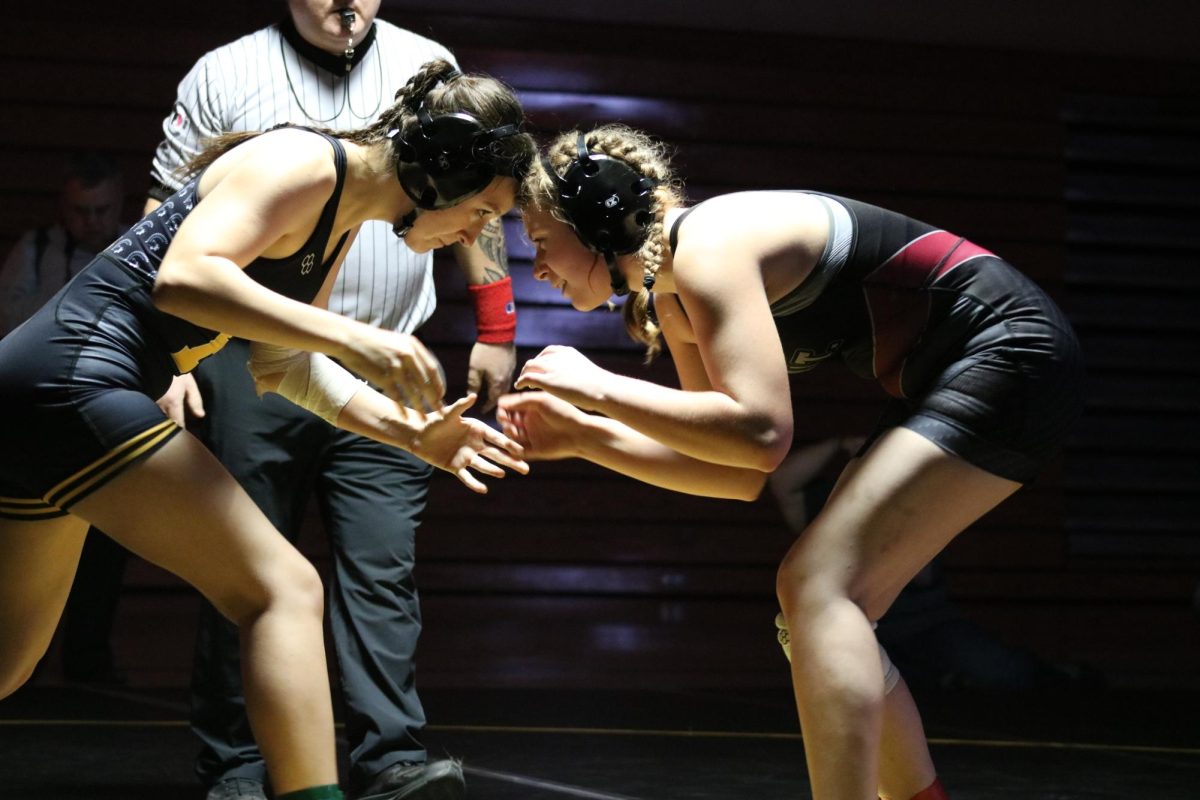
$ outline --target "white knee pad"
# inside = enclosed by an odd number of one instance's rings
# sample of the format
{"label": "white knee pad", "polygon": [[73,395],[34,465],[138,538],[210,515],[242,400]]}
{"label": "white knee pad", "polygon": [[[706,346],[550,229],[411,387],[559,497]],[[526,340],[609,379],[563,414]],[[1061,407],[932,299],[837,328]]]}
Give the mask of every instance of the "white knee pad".
{"label": "white knee pad", "polygon": [[[881,644],[877,643],[883,672],[885,694],[890,693],[896,686],[900,678],[900,673]],[[782,613],[778,613],[775,619],[777,641],[779,642],[786,658],[791,662],[790,643],[790,635],[785,618]]]}
{"label": "white knee pad", "polygon": [[900,673],[891,660],[885,648],[880,644],[878,644],[879,653],[883,672],[885,695],[891,692],[900,680]]}
{"label": "white knee pad", "polygon": [[780,611],[775,618],[775,623],[777,630],[776,636],[778,641],[782,648],[783,652],[789,663],[791,662],[790,645],[790,635],[784,615]]}
{"label": "white knee pad", "polygon": [[255,342],[251,346],[247,368],[254,379],[259,396],[265,392],[264,379],[273,376],[281,376],[275,392],[333,424],[344,407],[365,384],[325,355]]}

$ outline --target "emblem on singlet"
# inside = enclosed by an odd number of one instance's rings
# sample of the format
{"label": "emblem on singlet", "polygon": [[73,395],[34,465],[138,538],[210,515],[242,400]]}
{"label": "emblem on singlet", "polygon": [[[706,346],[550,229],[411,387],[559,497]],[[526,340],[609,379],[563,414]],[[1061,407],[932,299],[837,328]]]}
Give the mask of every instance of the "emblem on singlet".
{"label": "emblem on singlet", "polygon": [[835,355],[841,348],[845,341],[839,339],[829,344],[824,353],[818,353],[814,350],[803,348],[796,348],[789,358],[787,368],[790,373],[806,372],[816,368],[819,364]]}
{"label": "emblem on singlet", "polygon": [[303,257],[301,264],[301,274],[307,275],[311,271],[315,261],[315,255],[312,253],[308,253]]}

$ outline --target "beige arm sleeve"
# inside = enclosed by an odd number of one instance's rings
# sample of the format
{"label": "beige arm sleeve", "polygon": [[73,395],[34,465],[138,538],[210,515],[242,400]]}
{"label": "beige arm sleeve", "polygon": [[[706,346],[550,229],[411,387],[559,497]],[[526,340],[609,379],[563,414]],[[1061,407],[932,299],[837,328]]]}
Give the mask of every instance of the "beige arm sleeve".
{"label": "beige arm sleeve", "polygon": [[342,409],[365,384],[325,355],[255,342],[251,346],[247,368],[254,380],[259,396],[268,391],[274,391],[299,406],[308,410],[334,425]]}

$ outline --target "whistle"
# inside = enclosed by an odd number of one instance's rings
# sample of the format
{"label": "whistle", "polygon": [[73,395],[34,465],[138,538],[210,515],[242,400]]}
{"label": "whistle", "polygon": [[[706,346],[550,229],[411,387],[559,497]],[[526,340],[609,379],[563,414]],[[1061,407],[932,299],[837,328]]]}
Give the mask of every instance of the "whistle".
{"label": "whistle", "polygon": [[346,61],[345,68],[347,72],[353,67],[351,62],[354,57],[355,51],[353,40],[353,28],[356,21],[356,14],[351,8],[344,8],[339,11],[339,15],[342,28],[348,37],[344,55]]}

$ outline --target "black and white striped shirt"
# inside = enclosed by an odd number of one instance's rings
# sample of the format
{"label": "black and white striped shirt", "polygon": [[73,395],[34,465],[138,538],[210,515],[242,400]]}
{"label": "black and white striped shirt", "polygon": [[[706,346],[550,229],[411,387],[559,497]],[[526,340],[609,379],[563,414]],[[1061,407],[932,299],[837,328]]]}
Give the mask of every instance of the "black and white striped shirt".
{"label": "black and white striped shirt", "polygon": [[[151,171],[155,182],[175,190],[182,182],[172,173],[198,152],[204,139],[224,132],[264,130],[284,121],[343,130],[362,128],[374,120],[393,100],[394,95],[425,62],[437,58],[455,61],[447,49],[434,41],[377,19],[372,33],[357,47],[351,70],[346,71],[346,59],[307,47],[291,29],[285,37],[282,23],[265,28],[205,54],[179,84],[175,106],[163,123],[164,139],[157,149]],[[343,264],[329,303],[330,310],[381,327],[411,333],[431,316],[436,306],[431,254],[416,254],[392,233],[388,222],[366,221]]]}

